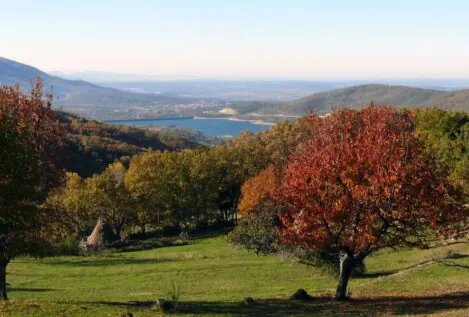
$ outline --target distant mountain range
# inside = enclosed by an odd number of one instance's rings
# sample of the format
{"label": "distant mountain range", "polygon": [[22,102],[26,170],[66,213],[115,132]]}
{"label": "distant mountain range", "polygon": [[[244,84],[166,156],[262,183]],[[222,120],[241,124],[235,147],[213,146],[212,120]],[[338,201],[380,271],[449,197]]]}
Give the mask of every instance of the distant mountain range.
{"label": "distant mountain range", "polygon": [[83,80],[94,83],[98,83],[107,82],[111,83],[122,82],[147,81],[153,81],[172,80],[185,79],[183,78],[166,76],[148,75],[118,73],[95,71],[85,71],[81,72],[67,73],[59,71],[53,71],[48,73],[65,79],[74,80]]}
{"label": "distant mountain range", "polygon": [[[221,108],[230,107],[243,116],[269,116],[273,117],[305,115],[314,109],[317,113],[329,113],[332,108],[345,106],[360,107],[373,101],[377,104],[388,104],[408,107],[418,105],[433,106],[448,109],[469,111],[469,89],[452,90],[461,87],[469,87],[469,79],[423,79],[393,80],[381,81],[388,84],[363,84],[370,82],[362,80],[336,81],[272,80],[187,80],[110,82],[101,84],[91,83],[83,80],[67,79],[48,74],[34,67],[0,57],[0,85],[18,84],[24,89],[30,89],[33,82],[39,75],[43,80],[45,89],[54,94],[56,104],[85,116],[100,119],[113,119],[174,116],[204,116],[210,114],[217,116]],[[85,77],[109,78],[115,75],[111,73],[87,72]],[[203,106],[185,106],[202,101]],[[138,79],[125,74],[124,80]],[[405,83],[421,87],[419,88],[402,85]]]}
{"label": "distant mountain range", "polygon": [[433,107],[437,107],[445,109],[469,111],[469,89],[450,91],[446,91],[431,89],[425,89],[405,86],[393,85],[371,84],[350,87],[315,93],[311,95],[297,100],[272,107],[268,107],[258,110],[264,114],[272,114],[303,115],[308,113],[312,110],[320,114],[329,113],[333,107],[341,107],[348,106],[357,108],[369,103],[372,101],[377,104],[384,105],[393,105],[401,107],[422,106]]}
{"label": "distant mountain range", "polygon": [[81,80],[70,80],[50,75],[34,67],[20,63],[15,61],[0,57],[0,85],[6,85],[19,84],[22,89],[30,89],[35,79],[39,76],[43,79],[44,85],[44,89],[54,94],[56,103],[66,107],[87,107],[128,106],[133,106],[146,105],[160,103],[190,102],[190,99],[161,94],[140,94],[128,92],[113,88],[105,87],[94,84]]}

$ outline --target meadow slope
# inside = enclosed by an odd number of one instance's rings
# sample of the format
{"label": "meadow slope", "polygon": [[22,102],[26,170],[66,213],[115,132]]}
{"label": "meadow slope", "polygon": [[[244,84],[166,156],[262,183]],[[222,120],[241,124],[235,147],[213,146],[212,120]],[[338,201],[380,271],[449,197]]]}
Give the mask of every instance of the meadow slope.
{"label": "meadow slope", "polygon": [[[181,288],[179,316],[303,316],[410,315],[469,316],[469,267],[469,245],[465,243],[424,250],[383,250],[366,259],[367,271],[366,277],[352,279],[350,289],[353,300],[342,304],[331,300],[337,280],[319,269],[296,264],[277,256],[258,257],[245,251],[233,249],[228,245],[224,236],[193,239],[188,245],[130,252],[117,252],[91,257],[60,257],[40,259],[22,258],[15,259],[9,266],[10,301],[1,305],[0,316],[48,316],[117,316],[130,310],[136,317],[159,316],[159,312],[152,308],[156,298],[167,298],[173,282]],[[306,303],[291,302],[287,298],[299,288],[303,288],[316,297],[314,301]],[[257,303],[252,306],[243,305],[243,298],[252,296]],[[446,257],[446,264],[432,261]]]}

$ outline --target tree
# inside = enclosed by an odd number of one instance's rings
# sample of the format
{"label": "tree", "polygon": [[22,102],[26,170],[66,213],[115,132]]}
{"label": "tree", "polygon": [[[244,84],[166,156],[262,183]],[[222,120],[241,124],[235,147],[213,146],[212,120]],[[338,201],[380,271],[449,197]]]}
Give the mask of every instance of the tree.
{"label": "tree", "polygon": [[449,171],[449,179],[451,183],[461,189],[465,193],[466,199],[466,203],[469,199],[469,115],[464,112],[458,112],[448,111],[435,108],[431,109],[419,109],[416,114],[416,133],[423,142],[426,154],[435,157],[438,167]]}
{"label": "tree", "polygon": [[124,225],[135,221],[135,206],[134,201],[131,197],[130,193],[125,185],[124,181],[126,170],[122,163],[118,162],[108,166],[106,170],[102,173],[94,176],[85,180],[85,184],[87,193],[87,205],[91,213],[97,218],[101,218],[105,223],[111,227],[115,235],[116,239],[121,239],[121,233]]}
{"label": "tree", "polygon": [[[139,201],[139,209],[137,215],[138,222],[143,229],[147,223],[152,223],[160,224],[161,217],[165,209],[162,203],[160,195],[165,187],[162,167],[164,159],[163,152],[158,152],[147,153],[133,157],[130,163],[129,169],[125,177],[125,183],[133,198]],[[141,233],[144,233],[144,228]]]}
{"label": "tree", "polygon": [[278,177],[280,177],[287,162],[289,157],[300,149],[310,133],[307,117],[303,117],[293,122],[286,121],[282,121],[274,125],[271,129],[255,134],[247,132],[241,134],[233,140],[225,147],[219,147],[212,151],[217,151],[217,157],[223,158],[220,173],[225,174],[223,186],[224,190],[219,191],[221,201],[225,202],[224,206],[230,206],[233,213],[237,211],[240,200],[241,192],[241,186],[249,179],[254,177],[263,171],[271,165],[275,170]]}
{"label": "tree", "polygon": [[159,226],[162,224],[175,221],[169,217],[168,212],[173,211],[178,208],[177,198],[182,195],[179,191],[179,178],[176,157],[177,153],[163,152],[156,151],[149,153],[142,154],[132,158],[129,169],[125,177],[125,183],[131,194],[134,199],[139,201],[139,207],[137,215],[137,219],[140,225],[143,226],[148,223],[153,223]]}
{"label": "tree", "polygon": [[38,250],[35,243],[40,242],[40,215],[36,205],[44,198],[46,190],[56,183],[63,171],[58,167],[57,162],[60,157],[60,149],[63,142],[63,130],[59,123],[57,113],[51,109],[51,96],[43,96],[41,80],[38,80],[29,94],[22,93],[18,87],[6,87],[0,88],[0,234],[0,298],[7,301],[6,278],[6,268],[11,259],[20,254],[29,254],[34,255]]}
{"label": "tree", "polygon": [[204,150],[184,150],[177,154],[180,158],[178,166],[185,172],[179,173],[183,177],[180,182],[181,190],[183,199],[180,203],[187,211],[189,223],[193,223],[196,227],[201,228],[206,227],[211,219],[213,219],[216,207],[216,200],[218,197],[218,190],[222,181],[218,171],[218,164],[219,162],[215,156],[211,155],[210,151]]}
{"label": "tree", "polygon": [[307,116],[301,117],[294,122],[284,121],[279,122],[270,129],[261,134],[262,138],[266,140],[264,141],[265,147],[265,154],[268,158],[269,164],[273,165],[279,175],[282,173],[283,169],[288,162],[289,157],[297,151],[301,149],[303,142],[309,138],[311,132]]}
{"label": "tree", "polygon": [[267,254],[275,253],[281,250],[281,242],[276,230],[278,225],[278,210],[271,202],[265,201],[265,202],[258,204],[252,212],[243,216],[238,224],[228,235],[228,239],[231,244],[237,247],[241,247],[253,252],[257,255],[262,254],[266,255]]}
{"label": "tree", "polygon": [[249,179],[243,184],[241,189],[242,197],[238,207],[241,215],[241,219],[234,230],[228,236],[229,240],[232,245],[242,247],[255,252],[255,255],[275,253],[281,250],[281,242],[276,229],[279,225],[278,214],[279,208],[273,200],[273,197],[279,185],[279,179],[274,167],[271,165],[257,175]]}
{"label": "tree", "polygon": [[336,299],[345,299],[349,277],[355,265],[375,250],[383,247],[407,245],[423,246],[432,231],[447,235],[457,232],[458,226],[465,217],[460,204],[452,202],[458,197],[449,184],[445,174],[436,169],[436,164],[430,157],[423,155],[420,142],[415,138],[413,114],[408,112],[399,112],[391,107],[378,107],[371,105],[359,111],[345,109],[333,112],[331,116],[322,118],[314,114],[310,115],[311,138],[297,155],[292,157],[286,169],[282,184],[275,199],[283,208],[280,216],[282,223],[280,234],[284,241],[293,245],[299,245],[313,251],[326,251],[340,256],[340,275],[336,295]]}
{"label": "tree", "polygon": [[185,227],[190,226],[201,227],[206,226],[209,222],[218,220],[218,210],[225,210],[233,207],[234,203],[231,194],[231,189],[237,185],[238,181],[230,171],[229,164],[234,161],[229,159],[230,151],[224,146],[222,149],[203,149],[185,150],[178,152],[158,152],[146,153],[135,157],[131,160],[129,170],[126,175],[125,182],[133,197],[140,202],[139,219],[145,223],[167,224],[177,227]]}
{"label": "tree", "polygon": [[245,216],[255,209],[261,203],[266,200],[270,200],[273,196],[278,186],[279,181],[275,170],[273,166],[269,166],[269,167],[257,175],[251,178],[244,183],[241,190],[242,194],[242,199],[239,205],[239,210],[242,215]]}
{"label": "tree", "polygon": [[53,189],[49,193],[43,206],[50,218],[47,228],[50,232],[48,237],[52,234],[56,240],[61,240],[74,233],[79,238],[89,226],[90,221],[95,222],[96,218],[90,214],[88,206],[88,199],[84,180],[76,173],[67,172],[62,186]]}

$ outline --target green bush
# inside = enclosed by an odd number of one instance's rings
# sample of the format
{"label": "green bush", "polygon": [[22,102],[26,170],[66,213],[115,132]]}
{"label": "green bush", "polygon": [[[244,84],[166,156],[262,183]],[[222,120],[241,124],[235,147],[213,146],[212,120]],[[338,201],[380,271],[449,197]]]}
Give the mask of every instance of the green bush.
{"label": "green bush", "polygon": [[79,241],[74,236],[70,236],[59,243],[45,243],[39,246],[42,250],[41,255],[44,256],[62,256],[79,255]]}
{"label": "green bush", "polygon": [[244,218],[239,223],[230,233],[228,237],[229,242],[234,246],[244,248],[253,252],[257,255],[275,253],[280,250],[279,239],[276,231],[277,213],[273,208],[270,208],[264,204],[256,210],[250,213]]}
{"label": "green bush", "polygon": [[[286,257],[300,263],[321,268],[327,273],[333,275],[338,275],[340,269],[339,254],[324,252],[313,252],[307,249],[295,246],[286,245],[282,243],[277,231],[280,222],[278,218],[278,209],[268,202],[264,202],[240,221],[238,225],[229,233],[228,238],[229,243],[236,247],[246,249],[253,252],[257,255],[278,254]],[[355,268],[352,274],[356,276],[362,275],[365,271],[365,265],[362,260]]]}

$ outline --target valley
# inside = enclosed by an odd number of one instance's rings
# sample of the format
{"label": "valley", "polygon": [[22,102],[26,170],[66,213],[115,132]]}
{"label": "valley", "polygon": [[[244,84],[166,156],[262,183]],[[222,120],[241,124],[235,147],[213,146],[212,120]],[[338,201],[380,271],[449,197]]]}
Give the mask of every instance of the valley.
{"label": "valley", "polygon": [[[462,89],[469,86],[469,81],[459,80],[381,80],[382,84],[374,84],[371,80],[325,81],[297,80],[251,80],[166,79],[138,81],[140,77],[134,77],[134,81],[109,81],[112,76],[124,80],[129,78],[111,74],[106,77],[81,75],[69,76],[65,79],[49,74],[32,66],[22,64],[12,60],[0,58],[0,84],[19,84],[23,90],[28,90],[38,75],[42,78],[45,89],[53,94],[55,106],[84,117],[99,120],[161,119],[179,117],[203,117],[248,120],[261,120],[267,123],[274,123],[284,119],[291,120],[314,111],[320,114],[330,113],[332,108],[348,106],[358,108],[372,101],[378,104],[392,104],[399,107],[432,106],[450,110],[469,110],[469,90]],[[95,79],[95,83],[86,82],[78,78]]]}

